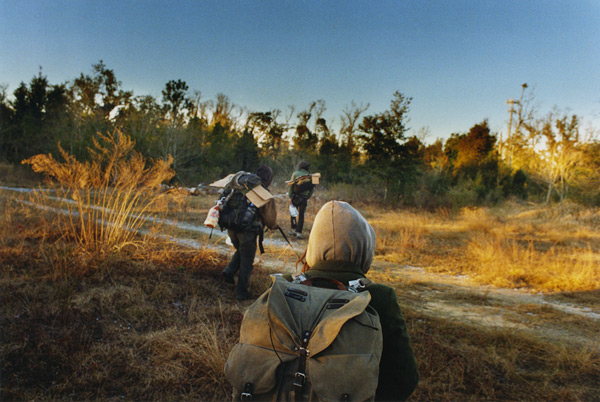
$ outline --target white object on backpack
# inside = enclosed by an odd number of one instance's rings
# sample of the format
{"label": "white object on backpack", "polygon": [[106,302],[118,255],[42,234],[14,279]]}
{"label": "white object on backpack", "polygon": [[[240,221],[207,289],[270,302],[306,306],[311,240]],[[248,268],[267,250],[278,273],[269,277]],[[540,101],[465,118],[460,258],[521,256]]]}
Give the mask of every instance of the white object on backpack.
{"label": "white object on backpack", "polygon": [[290,202],[289,207],[290,216],[294,218],[297,217],[299,213],[297,207],[291,203]]}
{"label": "white object on backpack", "polygon": [[215,228],[218,222],[219,218],[219,205],[214,205],[209,211],[207,215],[207,217],[204,223],[207,227],[214,228]]}

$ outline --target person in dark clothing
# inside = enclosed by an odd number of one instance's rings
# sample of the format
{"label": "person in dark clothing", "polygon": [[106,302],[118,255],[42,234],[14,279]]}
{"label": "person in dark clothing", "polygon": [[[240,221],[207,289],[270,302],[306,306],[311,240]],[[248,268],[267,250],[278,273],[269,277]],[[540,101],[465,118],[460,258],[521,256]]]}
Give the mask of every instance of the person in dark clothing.
{"label": "person in dark clothing", "polygon": [[[371,266],[374,254],[376,239],[374,230],[361,214],[346,202],[330,201],[324,205],[316,215],[308,241],[306,252],[306,261],[303,272],[306,277],[322,277],[334,279],[348,286],[349,281],[364,278]],[[416,387],[419,379],[416,361],[411,346],[405,320],[401,312],[395,290],[387,285],[373,283],[366,288],[372,296],[370,304],[377,312],[381,321],[383,340],[383,349],[379,367],[379,379],[375,399],[379,401],[398,401],[407,399]],[[292,275],[286,277],[289,281]]]}
{"label": "person in dark clothing", "polygon": [[[302,239],[302,233],[304,222],[304,217],[308,202],[308,199],[313,195],[314,187],[312,187],[308,190],[297,193],[293,192],[293,186],[290,186],[288,193],[290,199],[290,203],[297,208],[298,213],[298,217],[291,216],[291,228],[290,235],[295,235],[297,239]],[[291,181],[293,181],[300,177],[310,175],[309,171],[310,165],[307,161],[303,161],[298,164],[297,169],[291,176]]]}
{"label": "person in dark clothing", "polygon": [[[258,217],[252,224],[248,230],[242,231],[228,229],[228,234],[236,250],[230,261],[222,273],[223,277],[226,282],[234,284],[235,282],[234,278],[236,273],[239,273],[237,283],[235,289],[235,296],[238,301],[242,301],[248,299],[249,295],[248,288],[249,279],[253,270],[253,263],[257,248],[257,238],[264,229],[265,226],[273,230],[278,229],[276,205],[273,197],[264,205],[258,209]],[[266,165],[262,165],[257,169],[256,174],[261,178],[262,186],[267,189],[271,183],[274,175],[272,169]]]}

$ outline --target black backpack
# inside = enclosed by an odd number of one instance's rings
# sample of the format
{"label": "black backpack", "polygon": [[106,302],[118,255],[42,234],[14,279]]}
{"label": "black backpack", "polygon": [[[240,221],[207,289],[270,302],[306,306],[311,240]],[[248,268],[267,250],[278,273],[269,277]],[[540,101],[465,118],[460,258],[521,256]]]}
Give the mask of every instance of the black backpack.
{"label": "black backpack", "polygon": [[250,190],[262,183],[260,177],[254,174],[245,172],[238,172],[226,187],[219,202],[221,205],[218,223],[221,230],[228,229],[239,231],[247,231],[253,229],[260,231],[262,227],[256,218],[258,217],[258,209],[247,198],[245,194]]}

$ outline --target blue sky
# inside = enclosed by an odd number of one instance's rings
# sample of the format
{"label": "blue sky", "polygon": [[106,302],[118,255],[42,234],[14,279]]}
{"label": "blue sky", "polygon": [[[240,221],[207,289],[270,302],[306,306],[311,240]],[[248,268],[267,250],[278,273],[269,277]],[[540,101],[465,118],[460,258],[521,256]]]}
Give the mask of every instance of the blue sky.
{"label": "blue sky", "polygon": [[304,1],[230,0],[213,1],[73,0],[0,0],[0,81],[11,95],[21,81],[28,83],[41,67],[52,85],[91,73],[92,65],[101,60],[114,71],[124,89],[161,99],[161,91],[170,79],[183,79],[191,89],[201,91],[204,99],[212,99],[221,91],[234,103],[254,111],[285,110],[292,104],[300,112],[312,101],[324,99],[327,109],[323,117],[335,128],[343,108],[353,102],[371,105],[367,113],[386,111],[396,89],[413,99],[409,116],[413,133],[426,126],[430,132],[427,142],[467,130],[487,117],[493,132],[507,131],[508,115],[505,100],[519,97],[523,82],[535,91],[535,103],[541,117],[555,106],[582,117],[585,124],[600,129],[600,1],[590,0],[481,0],[463,1],[441,0]]}

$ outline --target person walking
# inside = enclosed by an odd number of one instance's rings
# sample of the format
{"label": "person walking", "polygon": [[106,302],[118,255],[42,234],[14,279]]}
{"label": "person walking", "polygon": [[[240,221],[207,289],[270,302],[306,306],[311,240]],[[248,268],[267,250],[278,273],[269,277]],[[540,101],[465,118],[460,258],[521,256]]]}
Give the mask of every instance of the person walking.
{"label": "person walking", "polygon": [[[371,266],[375,250],[376,238],[374,230],[362,215],[345,201],[330,201],[324,205],[316,215],[308,241],[303,272],[306,277],[323,277],[337,280],[347,286],[350,281],[365,278]],[[375,400],[386,401],[398,401],[407,399],[416,387],[419,379],[416,362],[403,316],[394,289],[382,284],[371,283],[366,289],[371,293],[371,305],[378,313],[382,329],[383,343],[382,355],[379,366],[379,377]],[[291,280],[291,275],[286,275],[287,280]]]}
{"label": "person walking", "polygon": [[[291,215],[291,225],[290,236],[295,236],[298,240],[303,238],[302,234],[304,223],[304,218],[309,198],[313,196],[314,188],[309,171],[310,166],[309,162],[303,161],[298,164],[296,171],[294,171],[291,177],[291,184],[288,193],[291,205],[297,209],[297,217]],[[306,178],[303,182],[307,184],[298,184],[300,178]]]}
{"label": "person walking", "polygon": [[[250,277],[253,270],[253,264],[257,248],[257,238],[263,232],[265,227],[274,230],[278,228],[277,222],[277,213],[274,198],[272,198],[264,205],[258,209],[258,213],[256,219],[246,230],[242,231],[234,229],[228,229],[228,235],[236,251],[222,273],[224,280],[229,283],[235,284],[235,296],[238,301],[243,301],[249,298],[248,286]],[[262,186],[267,189],[271,184],[274,174],[272,169],[266,165],[262,165],[256,170],[256,175],[260,177]],[[238,279],[236,284],[235,277],[236,273],[238,274]]]}

